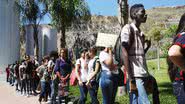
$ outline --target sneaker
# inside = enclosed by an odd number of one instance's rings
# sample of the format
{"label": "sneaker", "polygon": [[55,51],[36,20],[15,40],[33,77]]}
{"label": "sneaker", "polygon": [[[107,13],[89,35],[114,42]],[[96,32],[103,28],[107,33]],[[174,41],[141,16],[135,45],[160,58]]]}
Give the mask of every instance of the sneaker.
{"label": "sneaker", "polygon": [[27,94],[26,97],[29,97],[31,95]]}
{"label": "sneaker", "polygon": [[24,96],[23,92],[22,94],[21,92],[21,96]]}
{"label": "sneaker", "polygon": [[51,104],[51,101],[49,100],[45,103],[47,104]]}

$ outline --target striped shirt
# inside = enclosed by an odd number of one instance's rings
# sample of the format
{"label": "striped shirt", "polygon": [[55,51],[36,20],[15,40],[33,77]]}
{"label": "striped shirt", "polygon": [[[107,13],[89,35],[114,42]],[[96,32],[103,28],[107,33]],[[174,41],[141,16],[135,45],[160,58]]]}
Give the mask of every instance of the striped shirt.
{"label": "striped shirt", "polygon": [[[135,76],[132,77],[147,77],[148,75],[148,70],[145,57],[144,48],[144,44],[145,40],[143,32],[140,32],[138,28],[132,23],[133,24],[128,24],[124,26],[121,32],[121,40],[123,47],[129,47],[127,51],[128,52],[129,66],[129,70],[130,72],[127,73],[131,73]],[[132,38],[134,40],[131,40],[130,36],[133,35]]]}

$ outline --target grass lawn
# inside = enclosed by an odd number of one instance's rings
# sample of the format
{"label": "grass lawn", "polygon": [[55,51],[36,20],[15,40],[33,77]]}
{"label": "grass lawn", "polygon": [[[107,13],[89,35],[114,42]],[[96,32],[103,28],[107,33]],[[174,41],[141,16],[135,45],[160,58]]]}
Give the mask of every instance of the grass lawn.
{"label": "grass lawn", "polygon": [[[175,96],[173,96],[172,88],[170,80],[167,73],[167,68],[166,59],[162,59],[164,58],[160,59],[160,70],[158,70],[157,65],[157,60],[149,60],[147,61],[148,65],[149,72],[156,78],[160,92],[160,100],[161,104],[177,104],[176,101]],[[120,97],[116,97],[116,102],[119,102],[121,104],[129,104],[129,100],[128,95],[127,95]],[[71,87],[70,89],[71,93],[77,96],[80,96],[78,87]],[[102,102],[102,95],[100,90],[99,88],[98,97],[99,101]],[[87,104],[90,104],[90,98],[88,93]],[[152,96],[150,95],[149,97],[152,102]]]}

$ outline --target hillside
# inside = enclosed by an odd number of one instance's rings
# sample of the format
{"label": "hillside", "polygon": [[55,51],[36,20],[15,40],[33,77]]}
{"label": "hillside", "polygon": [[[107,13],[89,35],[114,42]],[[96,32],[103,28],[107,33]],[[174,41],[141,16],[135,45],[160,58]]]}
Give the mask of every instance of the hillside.
{"label": "hillside", "polygon": [[[115,16],[104,16],[98,15],[100,16],[95,15],[91,17],[91,21],[87,24],[81,24],[80,28],[76,29],[69,29],[67,33],[67,37],[68,46],[70,47],[74,45],[75,41],[75,36],[76,38],[78,33],[82,44],[79,46],[83,46],[88,47],[95,44],[97,33],[100,32],[116,34],[119,34],[120,30],[120,28],[117,17]],[[172,24],[177,24],[179,20],[181,15],[185,12],[185,6],[179,6],[175,7],[163,7],[153,8],[146,11],[147,15],[148,13],[148,18],[146,23],[141,25],[142,30],[146,33],[149,31],[154,24],[163,24],[167,27],[171,25]],[[88,44],[85,43],[87,42]],[[92,38],[89,38],[90,37]]]}

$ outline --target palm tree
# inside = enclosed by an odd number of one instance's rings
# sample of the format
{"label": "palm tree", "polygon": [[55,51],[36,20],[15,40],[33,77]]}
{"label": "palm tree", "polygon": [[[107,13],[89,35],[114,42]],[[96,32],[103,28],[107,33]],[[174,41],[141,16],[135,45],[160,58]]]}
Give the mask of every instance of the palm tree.
{"label": "palm tree", "polygon": [[90,18],[90,13],[89,8],[84,0],[42,0],[47,4],[49,12],[52,18],[52,25],[57,28],[58,33],[56,34],[60,37],[59,39],[61,40],[57,41],[57,44],[61,46],[58,46],[58,50],[59,49],[65,47],[66,47],[66,38],[65,33],[67,28],[71,26],[73,24],[77,24],[79,25],[82,21],[88,21]]}
{"label": "palm tree", "polygon": [[30,25],[31,25],[33,29],[34,45],[35,51],[34,49],[34,53],[38,59],[39,55],[39,50],[38,35],[38,28],[41,20],[47,12],[46,4],[45,6],[41,1],[42,0],[17,0],[16,4],[17,4],[18,9],[20,13],[21,24]]}

